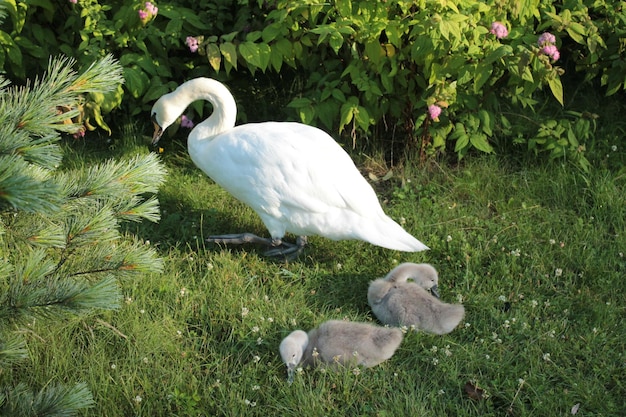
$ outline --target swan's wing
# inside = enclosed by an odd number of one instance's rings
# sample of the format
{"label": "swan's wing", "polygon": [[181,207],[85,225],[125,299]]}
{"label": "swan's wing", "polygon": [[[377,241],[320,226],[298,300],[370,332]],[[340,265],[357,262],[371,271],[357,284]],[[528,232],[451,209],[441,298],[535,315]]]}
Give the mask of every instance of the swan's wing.
{"label": "swan's wing", "polygon": [[286,210],[300,210],[310,213],[322,213],[334,208],[348,208],[356,212],[365,213],[377,208],[382,211],[372,188],[362,176],[347,153],[326,133],[316,128],[296,123],[267,123],[241,125],[214,138],[211,145],[190,154],[195,154],[194,162],[212,178],[236,197],[254,208],[261,207],[267,210],[282,208]]}

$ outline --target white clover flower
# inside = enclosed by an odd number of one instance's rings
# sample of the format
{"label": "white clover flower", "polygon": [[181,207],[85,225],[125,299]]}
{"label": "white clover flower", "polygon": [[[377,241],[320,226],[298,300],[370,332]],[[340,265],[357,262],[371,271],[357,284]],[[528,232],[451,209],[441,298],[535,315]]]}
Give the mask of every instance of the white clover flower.
{"label": "white clover flower", "polygon": [[503,295],[500,295],[498,298],[499,301],[504,302],[508,299]]}
{"label": "white clover flower", "polygon": [[505,320],[503,326],[505,328],[510,328],[510,322],[509,320]]}
{"label": "white clover flower", "polygon": [[519,378],[518,381],[519,385],[523,385],[525,382],[526,381],[522,378]]}
{"label": "white clover flower", "polygon": [[486,360],[490,360],[490,355],[486,354],[485,357]]}
{"label": "white clover flower", "polygon": [[209,262],[208,264],[207,262],[207,266],[206,264],[208,270],[212,270],[214,268],[213,264]]}
{"label": "white clover flower", "polygon": [[149,361],[150,360],[146,357],[145,356],[142,360],[144,364],[147,364]]}
{"label": "white clover flower", "polygon": [[268,317],[267,320],[269,323],[273,323],[274,321],[275,320],[271,317]]}
{"label": "white clover flower", "polygon": [[447,235],[446,240],[447,242],[451,242],[452,241],[452,237],[451,235]]}
{"label": "white clover flower", "polygon": [[463,301],[463,295],[461,294],[457,294],[456,299],[458,303],[462,303]]}
{"label": "white clover flower", "polygon": [[452,353],[450,349],[449,350],[450,346],[449,345],[446,345],[445,349],[444,347],[444,354],[448,357],[452,356]]}
{"label": "white clover flower", "polygon": [[258,385],[253,385],[252,388],[253,392],[254,391],[260,390],[260,386]]}
{"label": "white clover flower", "polygon": [[117,364],[111,364],[110,366],[112,370],[115,370],[117,366],[115,365]]}
{"label": "white clover flower", "polygon": [[517,249],[513,250],[509,253],[513,256],[520,257],[521,255],[521,251],[520,249]]}
{"label": "white clover flower", "polygon": [[558,277],[562,276],[563,270],[560,268],[556,268],[555,271],[555,276]]}
{"label": "white clover flower", "polygon": [[303,372],[303,368],[302,367],[298,367],[297,369],[296,367],[296,371],[297,373],[301,373]]}
{"label": "white clover flower", "polygon": [[142,402],[142,397],[138,395],[134,398],[134,401],[138,404]]}
{"label": "white clover flower", "polygon": [[261,356],[255,355],[253,356],[253,360],[255,363],[259,362],[261,358],[259,357]]}
{"label": "white clover flower", "polygon": [[612,151],[615,152],[616,152],[618,148],[617,149],[617,145],[612,145],[611,148]]}
{"label": "white clover flower", "polygon": [[531,306],[534,308],[538,306],[538,301],[534,300],[531,301]]}
{"label": "white clover flower", "polygon": [[438,395],[443,395],[445,394],[445,390],[441,389],[438,391]]}
{"label": "white clover flower", "polygon": [[263,342],[263,338],[259,337],[260,338],[257,338],[256,344],[259,345],[261,345]]}
{"label": "white clover flower", "polygon": [[182,337],[182,331],[178,330],[176,331],[177,337]]}
{"label": "white clover flower", "polygon": [[258,333],[260,330],[261,329],[257,326],[253,326],[251,330],[254,333]]}
{"label": "white clover flower", "polygon": [[593,333],[596,334],[597,334],[598,330],[595,326],[592,330]]}
{"label": "white clover flower", "polygon": [[555,239],[550,239],[549,242],[552,246],[553,245],[556,243]]}
{"label": "white clover flower", "polygon": [[400,225],[405,225],[406,223],[406,219],[404,217],[400,217],[399,220]]}
{"label": "white clover flower", "polygon": [[549,361],[551,360],[550,357],[551,356],[550,353],[544,353],[542,357],[544,361]]}
{"label": "white clover flower", "polygon": [[312,357],[315,358],[317,358],[319,356],[319,352],[318,352],[316,347],[315,346],[312,353]]}
{"label": "white clover flower", "polygon": [[145,312],[144,308],[143,310],[142,308],[139,312],[141,313],[139,314],[144,314]]}
{"label": "white clover flower", "polygon": [[471,327],[471,323],[466,322],[464,325],[465,328],[467,328]]}
{"label": "white clover flower", "polygon": [[434,345],[433,345],[430,350],[432,353],[436,353],[438,351],[438,347]]}
{"label": "white clover flower", "polygon": [[242,307],[241,311],[241,315],[242,317],[246,317],[249,313],[249,309],[245,307]]}
{"label": "white clover flower", "polygon": [[352,371],[353,375],[357,376],[360,375],[361,372],[359,368],[354,368]]}
{"label": "white clover flower", "polygon": [[436,366],[437,364],[438,366],[439,360],[437,358],[433,358],[432,360],[432,364]]}
{"label": "white clover flower", "polygon": [[184,286],[182,289],[181,287],[180,294],[182,296],[184,296],[186,292],[186,288]]}

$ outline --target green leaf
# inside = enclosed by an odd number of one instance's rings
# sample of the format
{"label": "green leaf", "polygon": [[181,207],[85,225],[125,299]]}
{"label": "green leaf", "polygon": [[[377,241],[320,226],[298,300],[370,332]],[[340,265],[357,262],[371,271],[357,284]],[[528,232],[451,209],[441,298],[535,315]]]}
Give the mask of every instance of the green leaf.
{"label": "green leaf", "polygon": [[251,70],[254,70],[254,68],[258,68],[265,71],[270,62],[270,58],[271,50],[269,46],[264,44],[258,44],[251,42],[246,42],[240,43],[239,47],[239,51],[241,55],[248,64],[252,66]]}
{"label": "green leaf", "polygon": [[225,59],[225,62],[232,66],[236,71],[237,67],[237,55],[236,48],[234,44],[230,42],[225,42],[220,44],[219,48],[221,53]]}
{"label": "green leaf", "polygon": [[208,61],[212,68],[218,73],[221,66],[221,59],[222,55],[221,54],[220,49],[217,45],[213,43],[209,43],[206,47],[206,52]]}
{"label": "green leaf", "polygon": [[478,116],[481,122],[481,127],[484,133],[490,136],[493,134],[492,130],[494,123],[494,121],[492,117],[491,118],[491,113],[483,109],[482,109],[478,112]]}
{"label": "green leaf", "polygon": [[469,138],[471,145],[477,149],[486,153],[493,153],[493,148],[488,142],[486,135],[482,134],[472,134]]}
{"label": "green leaf", "polygon": [[559,77],[555,75],[556,76],[548,78],[548,84],[551,90],[553,95],[558,102],[563,106],[564,105],[563,92],[563,87],[561,81]]}
{"label": "green leaf", "polygon": [[350,123],[353,119],[358,107],[358,98],[352,96],[341,106],[340,117],[340,133],[344,127]]}
{"label": "green leaf", "polygon": [[508,55],[512,55],[513,51],[512,47],[508,45],[502,45],[493,51],[485,58],[484,63],[487,64],[491,64],[497,60],[501,59],[503,57]]}
{"label": "green leaf", "polygon": [[377,39],[368,41],[365,45],[365,54],[373,64],[377,65],[379,64],[383,56],[385,56],[385,52],[381,46],[379,41]]}
{"label": "green leaf", "polygon": [[369,113],[366,108],[362,106],[358,106],[355,112],[354,113],[355,119],[358,125],[362,130],[366,131],[369,129],[370,125],[370,118]]}
{"label": "green leaf", "polygon": [[136,98],[141,97],[146,88],[149,83],[149,79],[144,72],[138,69],[129,67],[123,69],[123,73],[125,81],[125,86],[130,93]]}
{"label": "green leaf", "polygon": [[492,65],[487,65],[483,63],[477,64],[476,70],[474,76],[474,92],[478,94],[485,83],[486,83],[493,71]]}

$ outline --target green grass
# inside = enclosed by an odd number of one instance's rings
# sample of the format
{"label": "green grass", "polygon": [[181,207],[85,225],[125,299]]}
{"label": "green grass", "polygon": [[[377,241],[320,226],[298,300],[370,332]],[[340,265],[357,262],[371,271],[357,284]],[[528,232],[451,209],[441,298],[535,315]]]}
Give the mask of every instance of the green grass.
{"label": "green grass", "polygon": [[[92,390],[98,405],[84,414],[91,416],[348,416],[565,416],[578,403],[580,416],[618,416],[626,411],[626,326],[625,322],[626,178],[616,170],[597,170],[585,180],[569,166],[530,166],[495,157],[477,157],[454,167],[432,165],[408,170],[404,187],[397,177],[377,186],[387,213],[396,219],[404,218],[406,228],[433,249],[425,253],[409,254],[382,249],[362,242],[334,242],[315,236],[302,258],[285,264],[265,259],[255,246],[223,248],[204,243],[204,237],[214,233],[250,231],[265,235],[264,227],[252,211],[237,202],[193,167],[181,145],[170,145],[163,155],[169,170],[168,180],[159,195],[164,216],[159,224],[128,225],[128,232],[137,234],[159,250],[165,261],[165,272],[121,282],[126,301],[119,311],[51,326],[41,323],[25,331],[32,359],[18,370],[33,387],[60,381],[86,381]],[[376,322],[365,300],[368,283],[405,261],[432,263],[439,270],[442,298],[448,302],[464,302],[467,317],[455,331],[443,337],[409,332],[394,357],[376,368],[333,372],[310,368],[298,374],[292,386],[287,384],[277,345],[294,328],[310,329],[333,317]],[[113,154],[145,152],[146,148],[130,138],[117,144]],[[464,390],[467,383],[484,389],[483,397],[473,400]],[[92,154],[88,147],[68,156],[70,165]]]}

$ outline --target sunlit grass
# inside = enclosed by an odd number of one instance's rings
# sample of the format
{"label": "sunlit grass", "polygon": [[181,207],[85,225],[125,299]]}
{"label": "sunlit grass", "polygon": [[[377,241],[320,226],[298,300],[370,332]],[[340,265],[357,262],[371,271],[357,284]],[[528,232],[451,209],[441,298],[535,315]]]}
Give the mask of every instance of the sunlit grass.
{"label": "sunlit grass", "polygon": [[[125,299],[121,310],[85,320],[25,328],[32,360],[20,370],[35,387],[58,381],[86,381],[99,404],[84,415],[105,416],[184,416],[221,415],[342,416],[347,415],[414,416],[541,416],[568,415],[577,403],[579,415],[616,416],[626,409],[625,367],[626,329],[624,322],[626,229],[625,178],[614,172],[597,170],[585,179],[567,166],[522,167],[495,157],[474,158],[452,169],[445,166],[413,167],[403,183],[398,176],[378,185],[386,212],[432,248],[427,253],[409,254],[378,248],[362,242],[333,242],[316,236],[302,257],[286,264],[262,258],[261,249],[251,246],[222,248],[203,241],[211,233],[247,231],[266,234],[256,215],[206,178],[189,161],[181,148],[164,152],[169,178],[159,195],[163,216],[159,224],[128,225],[128,230],[158,249],[165,261],[165,273],[121,282]],[[375,369],[302,370],[290,386],[276,349],[281,339],[295,328],[310,329],[331,318],[376,322],[366,302],[368,283],[404,261],[432,263],[439,270],[442,298],[448,302],[464,302],[467,316],[455,331],[443,337],[409,332],[395,356]],[[480,395],[468,395],[466,387],[481,388]],[[131,142],[122,152],[138,152]]]}

